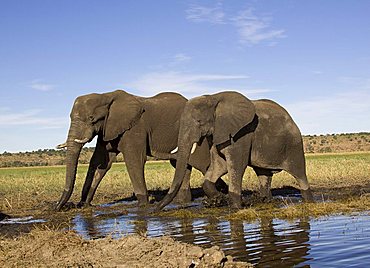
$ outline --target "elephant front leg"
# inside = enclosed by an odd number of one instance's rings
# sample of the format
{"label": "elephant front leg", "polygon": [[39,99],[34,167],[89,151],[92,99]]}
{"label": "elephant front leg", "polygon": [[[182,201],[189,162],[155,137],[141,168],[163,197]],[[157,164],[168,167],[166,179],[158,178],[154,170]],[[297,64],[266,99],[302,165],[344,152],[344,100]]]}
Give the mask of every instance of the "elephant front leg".
{"label": "elephant front leg", "polygon": [[77,206],[78,207],[80,208],[85,206],[88,205],[86,202],[88,194],[91,188],[92,183],[97,169],[97,165],[91,161],[90,162],[89,167],[83,187],[81,195],[81,198]]}
{"label": "elephant front leg", "polygon": [[[99,137],[93,154],[90,160],[89,166],[85,181],[83,187],[81,195],[81,199],[79,203],[78,202],[78,207],[82,207],[86,205],[90,205],[90,203],[96,190],[96,188],[107,171],[109,170],[113,160],[116,154],[113,152],[111,156],[108,152],[106,148],[106,143],[102,141],[101,137]],[[94,189],[91,188],[93,183],[94,182]],[[99,167],[100,171],[97,171]],[[96,183],[97,179],[99,182]]]}
{"label": "elephant front leg", "polygon": [[105,175],[111,167],[114,160],[117,154],[113,152],[109,152],[104,159],[99,165],[95,164],[90,164],[86,179],[83,188],[80,203],[79,201],[78,207],[90,206],[91,203],[98,187],[101,181]]}
{"label": "elephant front leg", "polygon": [[[187,170],[180,188],[173,202],[175,202],[179,204],[185,204],[191,202],[192,198],[190,184],[190,180],[192,168],[191,166],[188,166]],[[170,162],[173,167],[176,168],[176,160],[172,159],[171,158]]]}

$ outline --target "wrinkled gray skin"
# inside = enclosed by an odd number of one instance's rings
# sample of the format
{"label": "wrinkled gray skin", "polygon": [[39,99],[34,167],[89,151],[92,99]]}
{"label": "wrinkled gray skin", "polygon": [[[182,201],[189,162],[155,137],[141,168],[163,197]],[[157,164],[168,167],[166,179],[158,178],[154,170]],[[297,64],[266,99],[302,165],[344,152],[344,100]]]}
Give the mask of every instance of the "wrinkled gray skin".
{"label": "wrinkled gray skin", "polygon": [[[148,98],[138,97],[121,90],[116,91],[102,94],[90,94],[78,97],[75,101],[70,116],[71,122],[66,145],[67,149],[66,164],[66,179],[64,191],[55,209],[60,210],[69,199],[73,191],[76,175],[78,160],[82,147],[98,135],[96,147],[90,162],[82,192],[81,199],[78,206],[89,205],[101,180],[110,168],[117,154],[122,152],[124,156],[128,173],[132,183],[134,191],[140,205],[148,204],[148,195],[144,177],[144,166],[147,156],[154,156],[160,159],[175,159],[175,155],[170,153],[177,145],[179,126],[179,119],[187,101],[184,97],[176,93],[161,93],[153,97]],[[184,185],[180,191],[180,201],[185,202],[192,200],[189,185],[191,166],[197,168],[204,174],[209,166],[210,160],[208,143],[204,143],[191,157],[186,168]],[[175,166],[175,161],[170,162]]]}
{"label": "wrinkled gray skin", "polygon": [[178,144],[179,148],[178,152],[176,170],[173,182],[167,196],[158,204],[157,209],[161,209],[171,202],[175,196],[185,175],[186,165],[190,155],[190,149],[193,143],[197,143],[202,139],[206,138],[211,146],[211,165],[206,173],[203,188],[207,196],[211,198],[217,198],[220,194],[215,187],[216,179],[227,173],[230,179],[229,194],[229,203],[232,207],[241,208],[242,177],[247,166],[252,166],[258,176],[260,184],[260,189],[262,196],[271,197],[270,187],[272,175],[277,172],[284,170],[295,177],[300,187],[303,198],[307,201],[313,201],[305,170],[305,161],[301,134],[298,128],[286,110],[276,103],[269,100],[263,100],[251,101],[239,93],[233,92],[222,92],[214,95],[206,95],[189,100],[181,117],[180,130]]}

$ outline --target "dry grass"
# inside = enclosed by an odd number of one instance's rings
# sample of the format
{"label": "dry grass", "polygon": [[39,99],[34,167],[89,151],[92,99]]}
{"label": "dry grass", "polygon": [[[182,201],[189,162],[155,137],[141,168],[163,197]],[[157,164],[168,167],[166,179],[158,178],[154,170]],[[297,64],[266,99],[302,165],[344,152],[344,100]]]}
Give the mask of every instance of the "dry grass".
{"label": "dry grass", "polygon": [[274,204],[261,205],[256,207],[239,210],[226,216],[227,219],[233,219],[254,220],[260,218],[273,218],[286,219],[303,218],[308,216],[313,217],[327,216],[333,214],[345,214],[368,210],[370,206],[370,196],[363,196],[340,201],[316,203],[311,203],[289,204],[280,208]]}
{"label": "dry grass", "polygon": [[[0,169],[0,211],[5,211],[12,213],[13,211],[26,210],[33,208],[44,202],[55,202],[59,199],[64,187],[65,179],[65,166],[55,166],[53,167],[36,167],[4,168]],[[131,196],[133,192],[133,189],[125,165],[121,163],[115,163],[102,181],[94,198],[94,203],[101,203],[110,202],[114,200]],[[151,190],[169,188],[174,174],[174,170],[168,162],[148,162],[145,169],[147,188]],[[80,197],[87,170],[88,165],[79,165],[74,191],[70,201],[78,202]],[[201,186],[202,177],[200,172],[194,171],[192,177],[192,185],[196,187]]]}
{"label": "dry grass", "polygon": [[[312,188],[336,188],[357,185],[362,185],[370,183],[370,152],[360,152],[356,153],[321,154],[310,154],[306,155],[306,169],[309,182]],[[291,186],[298,187],[296,180],[289,174],[285,172],[281,172],[273,176],[272,187],[275,188],[280,188],[284,186]],[[248,168],[244,176],[243,184],[243,188],[255,190],[258,186],[258,181],[256,176],[251,168]]]}
{"label": "dry grass", "polygon": [[254,221],[261,218],[276,219],[276,218],[286,220],[309,217],[308,216],[316,218],[333,214],[347,214],[364,211],[368,211],[370,207],[370,195],[365,195],[363,196],[350,198],[345,200],[310,203],[293,203],[285,200],[284,202],[276,201],[265,204],[260,203],[245,209],[237,210],[221,208],[193,209],[192,210],[186,209],[169,210],[157,213],[158,216],[182,218],[208,218],[213,217],[231,220],[239,220]]}

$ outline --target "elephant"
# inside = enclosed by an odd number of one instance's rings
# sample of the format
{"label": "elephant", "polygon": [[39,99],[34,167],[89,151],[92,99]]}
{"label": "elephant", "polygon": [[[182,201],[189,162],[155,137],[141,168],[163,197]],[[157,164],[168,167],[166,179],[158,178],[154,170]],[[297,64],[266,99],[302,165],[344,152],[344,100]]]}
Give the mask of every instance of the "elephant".
{"label": "elephant", "polygon": [[158,210],[162,209],[174,199],[184,177],[187,162],[191,154],[190,149],[193,144],[201,144],[206,140],[210,145],[211,163],[204,177],[203,190],[208,197],[214,198],[220,195],[215,186],[216,179],[228,173],[230,183],[229,188],[229,203],[231,207],[241,208],[241,192],[243,175],[247,166],[251,166],[257,174],[263,196],[271,196],[270,187],[273,174],[283,170],[291,174],[298,182],[304,201],[312,201],[313,197],[307,180],[302,137],[299,129],[287,111],[277,103],[265,99],[252,101],[238,92],[228,91],[209,95],[205,95],[188,100],[180,120],[180,131],[178,137],[178,151],[175,175],[169,191],[156,208]]}
{"label": "elephant", "polygon": [[[59,148],[66,147],[66,176],[65,187],[61,197],[55,208],[58,212],[64,206],[71,196],[74,186],[79,155],[83,146],[97,135],[97,143],[92,157],[90,161],[80,200],[78,207],[90,205],[97,188],[102,179],[111,166],[117,154],[123,152],[127,169],[139,205],[148,205],[148,195],[144,177],[144,166],[147,156],[153,156],[160,159],[170,159],[172,165],[175,166],[176,154],[170,154],[177,145],[180,116],[188,99],[177,93],[164,92],[152,97],[145,98],[132,95],[122,90],[118,90],[101,94],[93,93],[77,97],[73,105],[70,115],[71,122],[66,143],[59,145]],[[189,160],[187,168],[187,180],[184,184],[182,199],[186,201],[192,200],[189,185],[191,167],[195,167],[204,174],[210,163],[208,143],[197,149]]]}

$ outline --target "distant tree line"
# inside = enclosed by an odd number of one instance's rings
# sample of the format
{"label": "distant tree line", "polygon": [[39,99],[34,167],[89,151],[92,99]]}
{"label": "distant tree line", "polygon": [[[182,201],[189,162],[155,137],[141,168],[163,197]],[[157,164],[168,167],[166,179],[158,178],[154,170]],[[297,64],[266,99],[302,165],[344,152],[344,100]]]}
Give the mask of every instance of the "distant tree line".
{"label": "distant tree line", "polygon": [[[364,151],[370,151],[370,132],[362,132],[358,133],[346,133],[338,134],[316,135],[303,135],[304,149],[306,153],[320,153],[341,152]],[[44,166],[65,165],[66,150],[46,149],[39,149],[39,150],[28,152],[10,153],[6,151],[0,154],[0,167],[19,167]],[[95,147],[84,147],[81,152],[79,159],[79,164],[88,164],[94,151]],[[117,157],[117,162],[120,162],[124,161],[122,154]],[[149,160],[154,160],[154,158],[149,158]]]}
{"label": "distant tree line", "polygon": [[[5,151],[4,153],[0,154],[0,167],[25,167],[40,166],[44,166],[65,165],[66,150],[47,149],[39,149],[39,150],[28,152],[10,153]],[[79,160],[80,164],[88,164],[95,148],[88,147],[82,149]]]}

